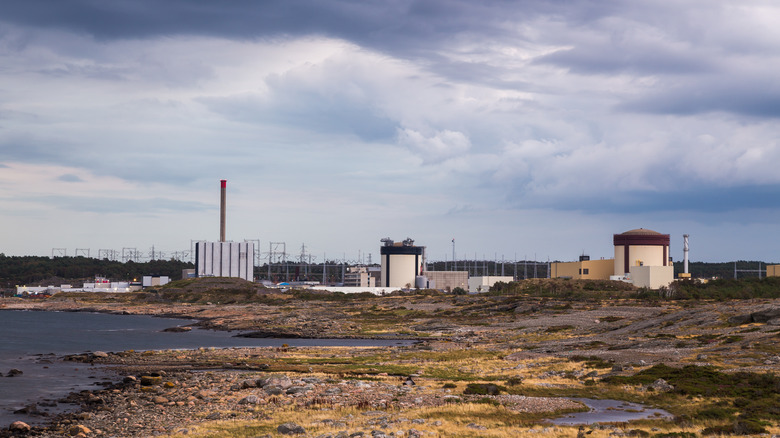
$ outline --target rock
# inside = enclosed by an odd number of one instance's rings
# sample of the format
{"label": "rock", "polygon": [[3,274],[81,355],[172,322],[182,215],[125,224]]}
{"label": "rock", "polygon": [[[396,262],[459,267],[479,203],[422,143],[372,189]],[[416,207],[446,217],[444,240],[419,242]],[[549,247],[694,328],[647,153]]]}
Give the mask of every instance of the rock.
{"label": "rock", "polygon": [[283,423],[277,427],[277,432],[284,435],[301,435],[306,434],[306,430],[301,426],[295,423],[288,422],[290,423]]}
{"label": "rock", "polygon": [[292,386],[288,388],[287,387],[286,393],[289,394],[299,394],[304,393],[308,391],[308,388],[307,388],[303,386]]}
{"label": "rock", "polygon": [[477,430],[486,430],[486,427],[484,426],[473,423],[470,423],[466,426],[469,428]]}
{"label": "rock", "polygon": [[585,377],[591,378],[594,377],[598,377],[599,373],[598,371],[594,370],[585,375]]}
{"label": "rock", "polygon": [[152,398],[152,402],[156,404],[165,404],[169,402],[170,401],[166,398],[161,396],[157,396]]}
{"label": "rock", "polygon": [[410,386],[414,386],[415,384],[414,379],[413,381],[412,376],[409,376],[405,381],[403,384],[403,385]]}
{"label": "rock", "polygon": [[24,407],[17,410],[13,411],[14,414],[35,415],[40,413],[39,412],[38,407],[36,403],[32,403],[32,404],[25,406]]}
{"label": "rock", "polygon": [[674,390],[674,387],[663,379],[659,378],[650,385],[649,384],[649,388],[651,388],[655,390],[660,391],[666,392]]}
{"label": "rock", "polygon": [[16,421],[12,423],[11,423],[9,427],[9,430],[15,432],[21,432],[26,433],[30,431],[31,429],[31,425],[30,427],[27,423],[20,421]]}
{"label": "rock", "polygon": [[422,433],[419,431],[413,428],[407,431],[407,437],[410,438],[420,438],[422,437]]}
{"label": "rock", "polygon": [[698,354],[696,358],[696,360],[705,360],[709,357],[707,355],[703,354]]}
{"label": "rock", "polygon": [[79,434],[87,435],[93,432],[90,429],[83,425],[75,425],[70,427],[68,431],[69,435],[74,436],[81,435]]}
{"label": "rock", "polygon": [[192,327],[182,327],[178,326],[176,327],[172,327],[162,330],[162,332],[168,332],[177,333],[184,332],[188,332],[192,330]]}
{"label": "rock", "polygon": [[237,403],[242,404],[257,404],[260,402],[260,398],[258,396],[254,395],[248,395],[242,399]]}
{"label": "rock", "polygon": [[6,377],[14,377],[20,375],[21,375],[24,373],[20,370],[16,369],[12,369],[7,373]]}
{"label": "rock", "polygon": [[280,386],[276,385],[268,385],[263,388],[266,394],[271,395],[279,395],[283,393],[284,393],[284,389]]}
{"label": "rock", "polygon": [[216,392],[209,390],[201,390],[196,393],[195,396],[200,399],[207,399],[216,396]]}
{"label": "rock", "polygon": [[93,353],[92,352],[92,356],[96,358],[106,358],[109,356],[108,353],[101,351],[97,351]]}
{"label": "rock", "polygon": [[241,388],[244,389],[250,388],[257,387],[257,380],[247,379],[241,382]]}
{"label": "rock", "polygon": [[285,389],[293,385],[292,381],[288,376],[284,375],[277,375],[262,379],[258,379],[256,382],[257,387],[265,388],[267,386],[278,386]]}
{"label": "rock", "polygon": [[123,378],[123,383],[129,384],[127,383],[133,383],[137,382],[138,379],[134,376],[127,376]]}
{"label": "rock", "polygon": [[141,378],[141,385],[144,386],[151,386],[160,385],[162,382],[162,376],[157,374],[151,374],[153,375],[143,376]]}
{"label": "rock", "polygon": [[739,325],[751,323],[767,323],[770,321],[780,318],[780,308],[771,308],[748,314],[738,315],[729,318],[728,322],[732,324],[737,324]]}

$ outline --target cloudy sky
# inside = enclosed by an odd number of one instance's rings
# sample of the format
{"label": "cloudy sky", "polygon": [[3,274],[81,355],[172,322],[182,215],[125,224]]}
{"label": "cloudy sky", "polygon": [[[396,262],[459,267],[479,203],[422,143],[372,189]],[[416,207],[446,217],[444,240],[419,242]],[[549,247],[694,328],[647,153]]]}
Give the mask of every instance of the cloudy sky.
{"label": "cloudy sky", "polygon": [[691,234],[691,260],[714,261],[751,260],[780,261],[777,232],[780,219],[780,5],[762,0],[618,1],[327,0],[233,1],[81,0],[3,1],[0,5],[0,251],[8,255],[50,255],[53,248],[92,250],[132,248],[172,252],[189,249],[192,239],[219,239],[219,179],[228,179],[228,239],[258,239],[266,252],[270,242],[285,242],[289,253],[312,252],[315,260],[372,255],[376,262],[381,238],[414,238],[435,259],[451,258],[453,237],[458,257],[572,260],[584,252],[595,258],[612,257],[612,234],[643,227],[672,235],[672,257],[682,259],[682,233]]}

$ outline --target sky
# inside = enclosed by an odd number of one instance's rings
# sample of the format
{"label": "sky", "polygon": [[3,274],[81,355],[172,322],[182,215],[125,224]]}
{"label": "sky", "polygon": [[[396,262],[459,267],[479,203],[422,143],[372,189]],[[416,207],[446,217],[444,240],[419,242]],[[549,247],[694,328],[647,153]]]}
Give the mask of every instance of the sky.
{"label": "sky", "polygon": [[679,0],[488,1],[456,0],[223,0],[114,0],[6,0],[0,3],[0,252],[7,255],[100,254],[100,250],[162,251],[166,258],[190,249],[192,240],[219,240],[219,180],[227,179],[227,239],[254,240],[268,253],[273,242],[283,242],[291,259],[309,253],[314,260],[378,261],[380,238],[414,239],[432,260],[452,259],[453,244],[457,258],[573,261],[583,253],[599,259],[613,257],[613,234],[641,227],[671,235],[671,257],[682,260],[682,234],[689,234],[692,261],[760,260],[779,263],[780,164],[780,4],[765,1]]}

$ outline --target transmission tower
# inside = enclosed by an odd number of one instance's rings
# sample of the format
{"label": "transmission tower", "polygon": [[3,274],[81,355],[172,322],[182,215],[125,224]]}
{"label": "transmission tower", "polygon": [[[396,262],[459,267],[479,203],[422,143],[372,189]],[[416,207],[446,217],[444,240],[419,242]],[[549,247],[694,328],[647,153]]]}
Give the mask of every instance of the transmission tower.
{"label": "transmission tower", "polygon": [[122,261],[125,263],[129,261],[133,261],[136,262],[138,257],[139,252],[138,254],[137,248],[123,248],[122,251]]}
{"label": "transmission tower", "polygon": [[59,257],[65,257],[67,256],[67,252],[66,248],[52,248],[52,258]]}
{"label": "transmission tower", "polygon": [[81,256],[88,258],[90,257],[90,250],[89,248],[83,249],[85,248],[76,248],[75,251],[75,255],[76,257]]}

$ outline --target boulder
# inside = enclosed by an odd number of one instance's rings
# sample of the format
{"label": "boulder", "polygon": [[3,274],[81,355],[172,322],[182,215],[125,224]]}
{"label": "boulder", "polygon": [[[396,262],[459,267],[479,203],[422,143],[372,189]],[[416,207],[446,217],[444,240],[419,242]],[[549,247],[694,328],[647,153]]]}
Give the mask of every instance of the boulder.
{"label": "boulder", "polygon": [[179,326],[175,327],[172,327],[162,330],[162,332],[168,332],[175,333],[188,332],[192,330],[192,327],[184,327]]}
{"label": "boulder", "polygon": [[265,392],[265,393],[269,395],[279,395],[283,393],[284,393],[284,389],[280,386],[276,385],[267,385],[263,388]]}
{"label": "boulder", "polygon": [[267,386],[278,386],[285,389],[293,385],[292,381],[288,376],[284,375],[276,375],[256,380],[256,386],[265,388]]}
{"label": "boulder", "polygon": [[290,422],[281,424],[277,428],[277,432],[283,435],[305,435],[306,431],[303,427],[295,423]]}
{"label": "boulder", "polygon": [[244,389],[257,387],[257,380],[247,379],[241,382],[241,388]]}
{"label": "boulder", "polygon": [[151,386],[160,385],[162,382],[162,376],[158,374],[151,374],[153,375],[142,376],[141,379],[141,385],[144,386]]}
{"label": "boulder", "polygon": [[19,432],[26,433],[30,431],[31,430],[31,426],[24,422],[20,421],[16,421],[12,423],[11,423],[9,427],[9,430],[13,432]]}
{"label": "boulder", "polygon": [[260,403],[260,398],[256,395],[249,395],[238,401],[239,404],[256,404]]}
{"label": "boulder", "polygon": [[97,351],[93,353],[92,352],[92,356],[96,358],[106,358],[109,356],[108,353],[101,351]]}
{"label": "boulder", "polygon": [[90,429],[83,425],[75,425],[70,427],[68,431],[69,435],[73,436],[82,435],[87,435],[93,432]]}
{"label": "boulder", "polygon": [[21,370],[17,369],[12,369],[7,373],[6,377],[14,377],[20,375],[24,374],[23,373]]}
{"label": "boulder", "polygon": [[674,387],[663,379],[659,378],[650,385],[648,387],[658,391],[666,392],[674,390]]}

